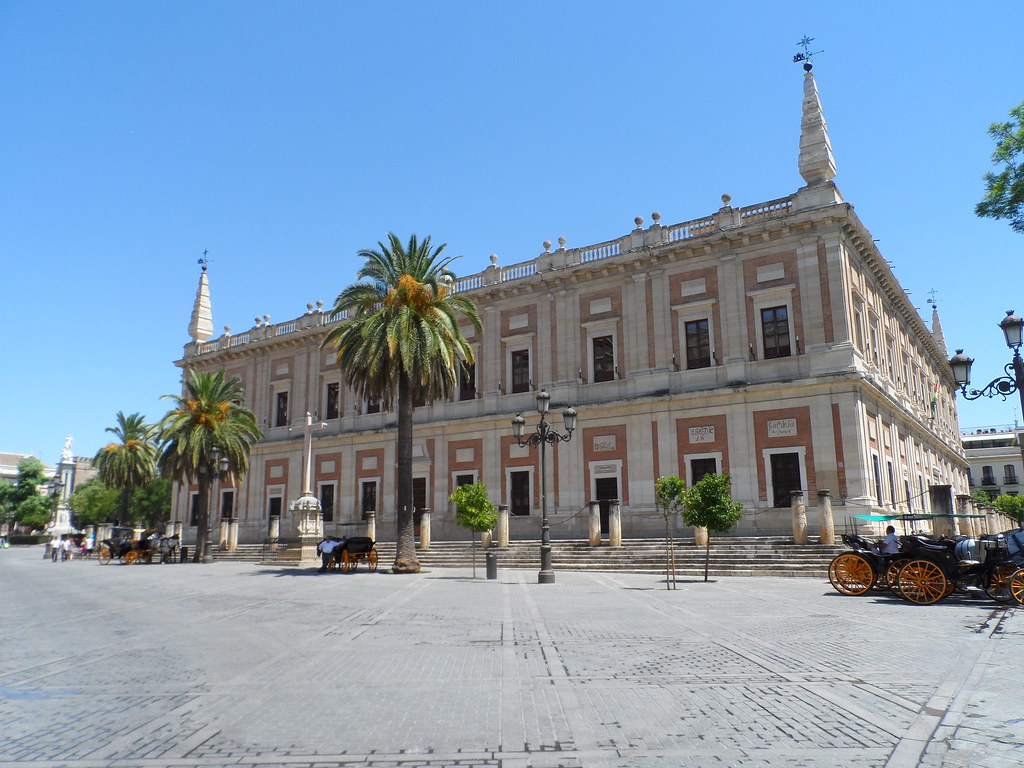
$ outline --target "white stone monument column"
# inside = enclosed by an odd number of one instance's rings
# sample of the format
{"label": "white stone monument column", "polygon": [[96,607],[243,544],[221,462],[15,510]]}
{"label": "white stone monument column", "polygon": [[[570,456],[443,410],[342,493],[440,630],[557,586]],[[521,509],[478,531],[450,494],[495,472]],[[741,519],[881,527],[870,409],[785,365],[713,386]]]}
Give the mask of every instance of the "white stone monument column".
{"label": "white stone monument column", "polygon": [[319,500],[311,491],[312,455],[312,432],[328,427],[326,423],[313,424],[311,414],[307,411],[304,425],[290,427],[290,430],[302,430],[304,434],[303,465],[303,482],[302,495],[291,503],[289,508],[298,518],[298,530],[300,546],[300,564],[319,563],[315,549],[323,537],[322,512]]}

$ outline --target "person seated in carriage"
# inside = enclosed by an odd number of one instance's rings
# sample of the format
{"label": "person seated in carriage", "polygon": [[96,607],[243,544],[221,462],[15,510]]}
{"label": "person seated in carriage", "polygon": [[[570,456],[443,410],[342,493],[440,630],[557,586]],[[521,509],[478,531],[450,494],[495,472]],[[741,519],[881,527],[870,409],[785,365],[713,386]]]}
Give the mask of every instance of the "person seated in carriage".
{"label": "person seated in carriage", "polygon": [[880,543],[882,554],[894,554],[900,551],[900,543],[898,538],[896,535],[894,526],[890,525],[886,527],[886,535]]}

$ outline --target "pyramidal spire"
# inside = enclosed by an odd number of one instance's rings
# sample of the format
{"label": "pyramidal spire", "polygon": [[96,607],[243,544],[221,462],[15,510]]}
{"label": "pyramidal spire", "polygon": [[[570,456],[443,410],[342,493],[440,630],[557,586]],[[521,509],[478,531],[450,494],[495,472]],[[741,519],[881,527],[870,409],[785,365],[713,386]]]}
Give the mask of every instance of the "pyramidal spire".
{"label": "pyramidal spire", "polygon": [[811,187],[833,180],[836,174],[836,168],[826,124],[818,93],[817,85],[809,64],[805,64],[799,161],[799,172],[806,183]]}
{"label": "pyramidal spire", "polygon": [[208,251],[204,251],[204,256],[198,261],[202,266],[202,271],[189,326],[189,334],[194,342],[200,342],[209,339],[213,334],[212,312],[207,274],[208,261],[207,257]]}

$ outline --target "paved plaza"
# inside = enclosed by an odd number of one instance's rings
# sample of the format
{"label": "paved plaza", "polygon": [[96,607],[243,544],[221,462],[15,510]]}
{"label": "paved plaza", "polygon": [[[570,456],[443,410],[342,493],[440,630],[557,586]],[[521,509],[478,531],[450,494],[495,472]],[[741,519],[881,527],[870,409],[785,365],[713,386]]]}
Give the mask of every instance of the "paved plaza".
{"label": "paved plaza", "polygon": [[842,597],[821,579],[733,578],[682,582],[670,592],[659,575],[558,572],[556,585],[537,585],[536,571],[499,569],[498,580],[485,580],[484,570],[446,569],[410,576],[362,572],[351,575],[245,564],[100,566],[95,560],[51,564],[37,547],[0,550],[0,728],[0,768],[286,766],[574,768],[635,766],[713,768],[1009,767],[1024,764],[1024,609],[999,607],[990,600],[958,598],[933,606],[915,606],[887,596]]}

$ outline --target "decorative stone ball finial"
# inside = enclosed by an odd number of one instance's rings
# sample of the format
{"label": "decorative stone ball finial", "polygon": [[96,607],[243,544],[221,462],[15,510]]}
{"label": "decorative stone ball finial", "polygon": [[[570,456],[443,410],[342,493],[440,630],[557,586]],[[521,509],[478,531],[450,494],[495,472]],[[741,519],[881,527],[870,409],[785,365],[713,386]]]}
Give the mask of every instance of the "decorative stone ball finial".
{"label": "decorative stone ball finial", "polygon": [[558,241],[560,248],[564,249],[566,244],[567,240],[565,236],[558,236]]}
{"label": "decorative stone ball finial", "polygon": [[492,253],[489,258],[490,262],[492,266],[497,266],[498,262],[498,258],[497,254]]}
{"label": "decorative stone ball finial", "polygon": [[231,331],[231,326],[229,325],[225,325],[224,328],[225,335],[230,335]]}
{"label": "decorative stone ball finial", "polygon": [[263,319],[266,324],[270,324],[270,315],[268,314],[263,314]]}
{"label": "decorative stone ball finial", "polygon": [[550,240],[545,240],[542,244],[545,250],[545,252],[549,252],[552,244]]}
{"label": "decorative stone ball finial", "polygon": [[651,214],[652,221],[656,224],[659,223],[662,216],[660,212],[656,211]]}
{"label": "decorative stone ball finial", "polygon": [[323,306],[323,301],[318,299],[315,303],[318,311],[321,311]]}
{"label": "decorative stone ball finial", "polygon": [[726,206],[729,206],[731,202],[731,194],[726,193],[721,196],[722,203]]}
{"label": "decorative stone ball finial", "polygon": [[258,328],[261,324],[261,320],[263,320],[258,316],[256,316],[254,320],[255,324]]}
{"label": "decorative stone ball finial", "polygon": [[634,222],[637,228],[643,227],[642,226],[644,222],[644,221],[643,217],[639,216],[634,217]]}

